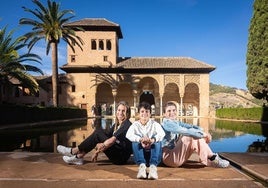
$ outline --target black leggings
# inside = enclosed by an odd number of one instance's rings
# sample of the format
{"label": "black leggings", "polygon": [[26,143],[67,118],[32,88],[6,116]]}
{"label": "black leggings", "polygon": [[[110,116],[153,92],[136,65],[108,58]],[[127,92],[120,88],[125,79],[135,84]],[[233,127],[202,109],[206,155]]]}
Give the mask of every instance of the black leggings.
{"label": "black leggings", "polygon": [[105,140],[109,138],[109,136],[101,129],[94,129],[96,130],[81,143],[80,144],[79,146],[78,144],[79,151],[83,151],[87,153],[89,152],[96,147],[96,144],[104,142]]}
{"label": "black leggings", "polygon": [[[97,129],[88,137],[79,145],[78,146],[79,151],[88,153],[89,152],[96,147],[97,144],[103,142],[109,138],[110,138],[105,132],[103,129]],[[110,147],[104,151],[104,152],[109,159],[112,163],[120,165],[121,164],[125,164],[129,158],[131,154],[131,151],[128,151],[127,148],[125,148],[115,143],[115,144]]]}

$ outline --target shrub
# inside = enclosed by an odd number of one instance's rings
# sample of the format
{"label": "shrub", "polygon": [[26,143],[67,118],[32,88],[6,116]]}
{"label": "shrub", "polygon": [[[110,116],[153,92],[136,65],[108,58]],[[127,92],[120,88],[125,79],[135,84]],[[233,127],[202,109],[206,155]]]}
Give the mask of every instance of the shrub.
{"label": "shrub", "polygon": [[87,111],[84,109],[75,108],[55,107],[32,107],[28,106],[12,105],[0,105],[0,112],[1,116],[0,121],[0,125],[7,124],[29,123],[45,121],[58,120],[68,119],[79,118],[86,118],[87,116]]}
{"label": "shrub", "polygon": [[217,109],[216,112],[216,117],[221,118],[235,119],[248,120],[253,120],[268,121],[268,108],[266,107],[256,107],[252,108],[227,108]]}

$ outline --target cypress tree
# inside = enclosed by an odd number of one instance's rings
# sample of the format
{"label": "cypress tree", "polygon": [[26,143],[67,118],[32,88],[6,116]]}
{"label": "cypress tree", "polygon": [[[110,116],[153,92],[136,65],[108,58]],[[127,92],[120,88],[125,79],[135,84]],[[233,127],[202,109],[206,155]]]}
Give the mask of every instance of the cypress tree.
{"label": "cypress tree", "polygon": [[253,7],[254,9],[253,16],[251,20],[249,31],[249,36],[248,41],[246,62],[247,66],[247,87],[250,93],[255,97],[259,99],[263,99],[265,104],[268,100],[268,0],[255,0]]}

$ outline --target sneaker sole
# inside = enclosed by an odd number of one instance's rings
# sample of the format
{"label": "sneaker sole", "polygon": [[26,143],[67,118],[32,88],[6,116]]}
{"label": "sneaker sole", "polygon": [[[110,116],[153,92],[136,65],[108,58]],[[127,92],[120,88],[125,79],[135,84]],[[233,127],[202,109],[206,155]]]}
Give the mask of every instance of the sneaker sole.
{"label": "sneaker sole", "polygon": [[64,159],[64,155],[63,157],[63,161],[68,164],[71,165],[83,165],[83,162],[76,162],[78,163],[73,162],[69,162]]}
{"label": "sneaker sole", "polygon": [[159,178],[157,177],[153,177],[149,175],[148,178],[148,179],[153,180],[155,180]]}
{"label": "sneaker sole", "polygon": [[138,177],[137,175],[137,179],[147,179],[147,177],[146,176],[142,176]]}

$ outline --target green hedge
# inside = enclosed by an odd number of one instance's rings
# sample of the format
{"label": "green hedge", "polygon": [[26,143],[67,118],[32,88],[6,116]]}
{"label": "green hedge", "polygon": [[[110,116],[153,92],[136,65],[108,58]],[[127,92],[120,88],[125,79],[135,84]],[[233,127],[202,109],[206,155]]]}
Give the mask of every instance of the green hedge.
{"label": "green hedge", "polygon": [[227,108],[217,109],[216,112],[216,117],[221,118],[235,119],[246,120],[253,120],[268,121],[268,108],[266,107],[257,107],[253,108]]}
{"label": "green hedge", "polygon": [[1,116],[0,121],[0,125],[7,124],[29,123],[36,122],[46,121],[57,120],[69,119],[78,118],[86,118],[87,116],[87,111],[84,109],[75,108],[51,107],[31,107],[27,106],[9,105],[0,105],[0,112]]}

